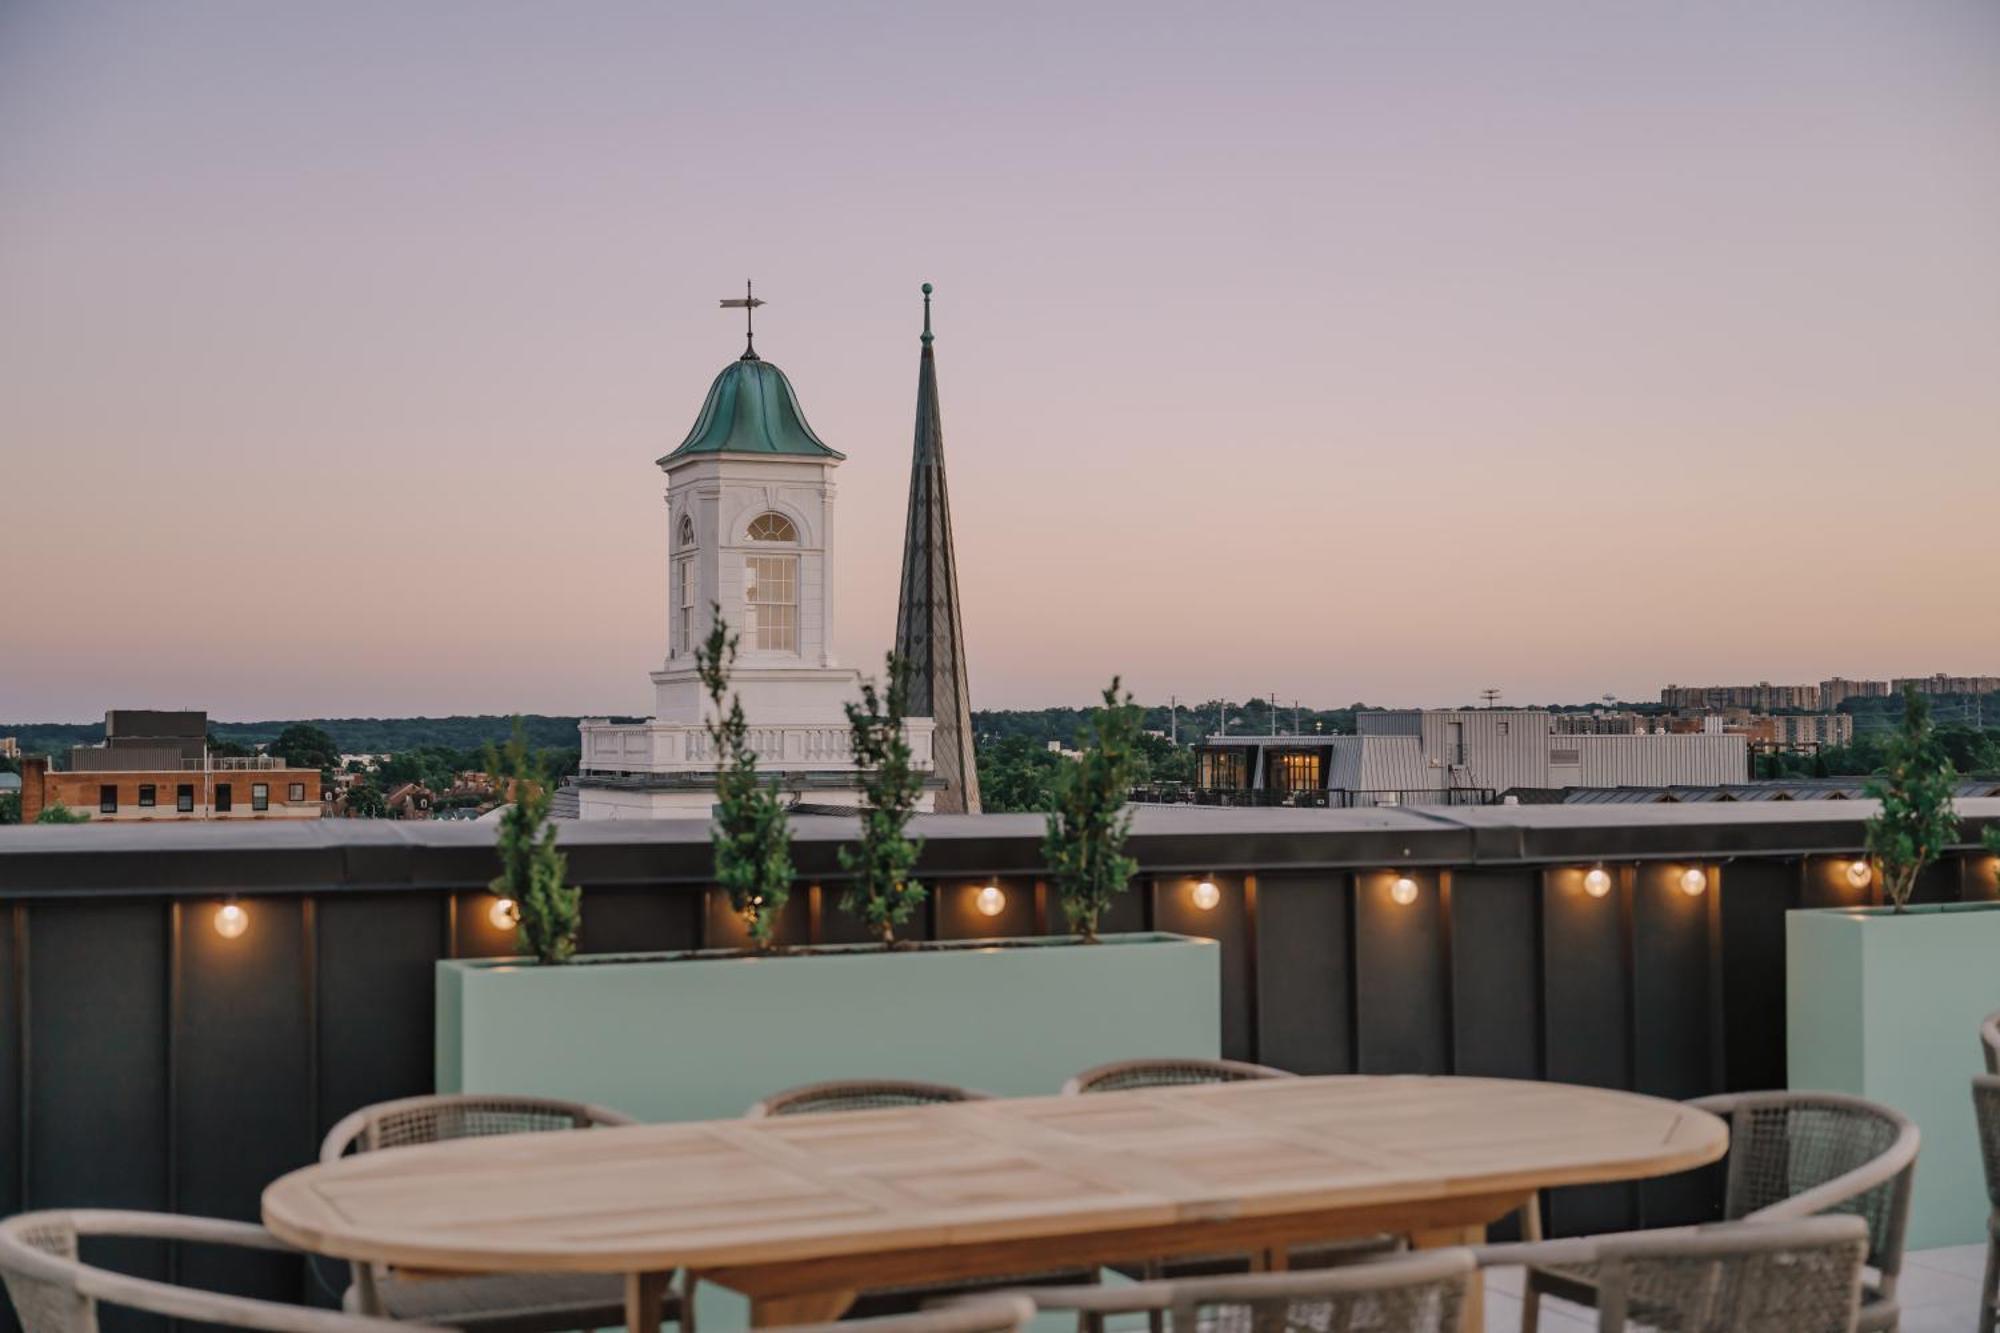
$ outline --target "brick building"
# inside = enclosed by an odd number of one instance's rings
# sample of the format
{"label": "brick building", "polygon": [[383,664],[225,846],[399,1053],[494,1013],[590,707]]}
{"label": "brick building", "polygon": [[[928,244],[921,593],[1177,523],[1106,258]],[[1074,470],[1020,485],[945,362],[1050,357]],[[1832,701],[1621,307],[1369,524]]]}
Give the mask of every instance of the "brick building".
{"label": "brick building", "polygon": [[27,824],[56,802],[98,821],[319,818],[323,812],[320,771],[290,767],[276,756],[216,757],[208,752],[206,713],[114,710],[106,714],[106,741],[102,745],[73,747],[66,771],[52,771],[47,757],[31,755],[22,758],[21,820]]}

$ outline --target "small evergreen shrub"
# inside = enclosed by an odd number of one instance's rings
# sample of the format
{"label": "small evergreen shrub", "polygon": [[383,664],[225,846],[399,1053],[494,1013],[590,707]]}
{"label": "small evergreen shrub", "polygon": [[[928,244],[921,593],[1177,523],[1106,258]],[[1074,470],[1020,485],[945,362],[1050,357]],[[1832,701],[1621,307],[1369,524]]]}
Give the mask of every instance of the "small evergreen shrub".
{"label": "small evergreen shrub", "polygon": [[1881,802],[1881,809],[1866,823],[1867,849],[1878,865],[1886,893],[1898,914],[1903,912],[1923,870],[1956,839],[1958,828],[1953,802],[1957,776],[1931,722],[1929,701],[1911,685],[1905,691],[1902,725],[1887,743],[1883,770],[1867,782],[1867,794]]}
{"label": "small evergreen shrub", "polygon": [[1115,676],[1087,723],[1081,758],[1061,766],[1054,776],[1043,848],[1066,918],[1085,943],[1096,943],[1100,916],[1128,886],[1139,865],[1123,851],[1132,818],[1125,802],[1140,765],[1138,748],[1142,714]]}
{"label": "small evergreen shrub", "polygon": [[748,743],[747,726],[740,698],[729,693],[729,676],[737,655],[738,639],[729,633],[719,605],[712,605],[712,631],[697,651],[698,672],[713,704],[713,716],[706,725],[717,757],[717,794],[713,829],[716,877],[736,913],[744,920],[754,950],[769,951],[778,914],[788,899],[793,876],[788,818],[776,782],[760,781],[755,753]]}
{"label": "small evergreen shrub", "polygon": [[923,841],[907,837],[905,829],[921,793],[921,775],[914,769],[904,724],[908,695],[906,664],[892,652],[886,660],[887,686],[879,693],[873,681],[863,682],[861,702],[845,704],[854,757],[862,771],[861,789],[866,804],[859,843],[839,848],[840,865],[854,876],[854,883],[840,899],[841,908],[859,917],[886,948],[894,945],[896,931],[922,903],[926,891],[913,874]]}
{"label": "small evergreen shrub", "polygon": [[503,872],[490,883],[491,893],[515,902],[518,949],[542,964],[559,964],[574,956],[581,923],[581,889],[566,885],[566,860],[556,848],[557,830],[549,817],[553,784],[528,746],[518,719],[511,739],[498,754],[488,751],[487,767],[498,790],[511,793],[512,801],[502,814],[498,848]]}

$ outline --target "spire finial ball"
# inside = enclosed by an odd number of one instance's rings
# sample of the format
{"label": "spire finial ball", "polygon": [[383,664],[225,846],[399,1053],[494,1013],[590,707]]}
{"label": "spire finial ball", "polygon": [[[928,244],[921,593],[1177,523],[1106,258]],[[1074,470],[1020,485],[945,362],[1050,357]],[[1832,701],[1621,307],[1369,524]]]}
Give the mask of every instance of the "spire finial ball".
{"label": "spire finial ball", "polygon": [[931,283],[924,282],[921,289],[924,295],[930,295],[934,289]]}

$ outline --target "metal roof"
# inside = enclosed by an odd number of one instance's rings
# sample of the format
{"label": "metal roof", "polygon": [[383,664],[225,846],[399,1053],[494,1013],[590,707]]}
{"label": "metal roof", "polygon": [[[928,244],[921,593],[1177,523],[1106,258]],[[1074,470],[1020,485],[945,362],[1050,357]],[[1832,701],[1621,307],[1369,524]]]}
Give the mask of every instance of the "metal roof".
{"label": "metal roof", "polygon": [[674,451],[658,460],[660,466],[694,455],[755,454],[840,459],[846,457],[820,440],[806,421],[788,378],[773,364],[748,354],[725,368],[712,383],[695,424],[684,441]]}

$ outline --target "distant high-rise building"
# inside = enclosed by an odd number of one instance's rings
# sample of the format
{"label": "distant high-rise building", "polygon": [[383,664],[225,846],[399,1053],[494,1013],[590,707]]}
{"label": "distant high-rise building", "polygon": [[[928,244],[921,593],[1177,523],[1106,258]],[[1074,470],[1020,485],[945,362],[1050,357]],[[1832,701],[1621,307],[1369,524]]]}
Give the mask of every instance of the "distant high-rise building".
{"label": "distant high-rise building", "polygon": [[1887,697],[1891,691],[1889,682],[1885,680],[1853,680],[1836,677],[1821,681],[1821,706],[1828,709],[1837,709],[1846,699],[1855,698]]}
{"label": "distant high-rise building", "polygon": [[936,797],[936,811],[979,813],[981,805],[975,758],[969,692],[946,477],[930,314],[931,285],[925,282],[916,419],[895,647],[907,670],[909,715],[933,718],[933,772],[944,784]]}
{"label": "distant high-rise building", "polygon": [[1901,694],[1906,687],[1913,687],[1918,693],[1932,696],[2000,693],[2000,676],[1957,676],[1935,674],[1919,678],[1895,678],[1890,683],[1892,693]]}
{"label": "distant high-rise building", "polygon": [[1678,709],[1704,709],[1745,708],[1761,711],[1784,710],[1816,710],[1822,706],[1821,688],[1816,685],[1776,685],[1769,682],[1760,682],[1754,685],[1718,685],[1687,687],[1670,684],[1661,691],[1661,704]]}

